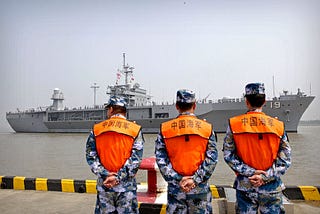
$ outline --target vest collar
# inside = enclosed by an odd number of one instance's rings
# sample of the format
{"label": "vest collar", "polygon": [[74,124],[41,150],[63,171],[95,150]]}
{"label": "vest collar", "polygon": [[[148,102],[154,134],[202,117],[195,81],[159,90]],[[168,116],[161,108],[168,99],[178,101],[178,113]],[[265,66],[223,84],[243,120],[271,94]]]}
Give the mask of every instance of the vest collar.
{"label": "vest collar", "polygon": [[261,114],[265,115],[265,113],[261,111],[247,111],[246,115],[247,114]]}

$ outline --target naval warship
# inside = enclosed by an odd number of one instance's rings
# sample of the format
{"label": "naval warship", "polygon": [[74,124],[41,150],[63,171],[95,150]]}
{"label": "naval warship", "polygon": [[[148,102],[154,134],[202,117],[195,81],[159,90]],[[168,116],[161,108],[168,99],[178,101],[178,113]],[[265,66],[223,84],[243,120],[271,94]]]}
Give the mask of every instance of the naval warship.
{"label": "naval warship", "polygon": [[[52,97],[52,105],[46,108],[32,109],[24,111],[10,112],[6,112],[6,119],[15,132],[55,133],[85,133],[90,132],[94,124],[98,123],[106,119],[106,111],[103,105],[95,105],[91,107],[77,108],[67,109],[63,104],[64,96],[61,89],[55,88]],[[138,83],[133,81],[133,70],[134,68],[125,63],[125,54],[123,54],[123,65],[121,70],[118,70],[116,84],[107,86],[107,95],[119,95],[125,97],[128,103],[127,118],[142,126],[142,133],[157,133],[161,123],[173,118],[177,117],[177,111],[174,103],[170,103],[157,104],[151,101],[151,96],[147,94],[146,90],[140,87]],[[264,113],[277,118],[285,123],[285,128],[287,132],[297,132],[299,122],[303,114],[315,97],[309,95],[305,95],[299,88],[297,94],[290,94],[286,90],[279,96],[267,100],[263,108]],[[244,98],[223,98],[215,101],[204,99],[197,101],[197,107],[195,113],[198,117],[206,120],[214,125],[214,129],[217,133],[226,132],[229,117],[245,113],[247,109]],[[124,83],[120,84],[120,78],[124,79]],[[95,85],[91,87],[95,89],[99,86]]]}

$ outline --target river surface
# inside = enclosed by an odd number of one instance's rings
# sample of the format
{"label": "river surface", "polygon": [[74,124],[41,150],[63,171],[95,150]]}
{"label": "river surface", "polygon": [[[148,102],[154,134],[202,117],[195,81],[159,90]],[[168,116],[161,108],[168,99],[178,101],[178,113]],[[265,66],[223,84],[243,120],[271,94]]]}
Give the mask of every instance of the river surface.
{"label": "river surface", "polygon": [[[21,176],[33,178],[40,177],[54,179],[60,179],[64,178],[85,180],[83,179],[96,179],[95,175],[91,172],[85,158],[85,147],[88,134],[70,134],[44,133],[0,133],[0,176]],[[320,126],[298,126],[298,133],[289,133],[290,144],[292,148],[292,165],[282,179],[286,185],[303,185],[320,186]],[[234,179],[234,175],[230,168],[226,165],[223,159],[222,148],[224,134],[218,134],[218,141],[217,146],[219,153],[219,161],[213,175],[210,179],[210,184],[221,185],[232,185]],[[144,154],[144,158],[149,157],[154,155],[154,142],[156,138],[156,134],[145,134]],[[146,182],[146,172],[140,169],[137,175],[138,182]]]}

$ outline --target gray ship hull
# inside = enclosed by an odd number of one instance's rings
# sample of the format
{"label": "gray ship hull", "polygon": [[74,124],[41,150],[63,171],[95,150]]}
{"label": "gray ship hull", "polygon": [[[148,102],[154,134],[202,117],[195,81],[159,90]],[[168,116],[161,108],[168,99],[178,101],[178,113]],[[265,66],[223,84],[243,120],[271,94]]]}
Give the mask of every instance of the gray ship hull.
{"label": "gray ship hull", "polygon": [[[7,113],[6,117],[11,127],[17,132],[46,132],[69,133],[89,133],[95,123],[99,123],[106,118],[105,110],[102,108],[86,109],[62,110],[50,111]],[[287,132],[297,132],[299,122],[303,114],[314,98],[314,96],[284,95],[272,100],[267,101],[263,109],[266,114],[277,118],[285,123],[285,128]],[[213,103],[197,103],[196,115],[200,118],[204,119],[213,124],[215,132],[225,132],[228,125],[228,119],[233,116],[246,113],[246,106],[243,99],[226,99]],[[158,132],[161,123],[177,116],[177,111],[174,104],[169,105],[157,105],[134,107],[129,107],[127,116],[129,120],[135,121],[142,126],[144,133],[154,133]]]}
{"label": "gray ship hull", "polygon": [[12,113],[7,113],[6,117],[9,124],[15,132],[41,132],[46,133],[50,131],[44,123],[46,113],[45,111],[41,111],[39,112],[32,112]]}

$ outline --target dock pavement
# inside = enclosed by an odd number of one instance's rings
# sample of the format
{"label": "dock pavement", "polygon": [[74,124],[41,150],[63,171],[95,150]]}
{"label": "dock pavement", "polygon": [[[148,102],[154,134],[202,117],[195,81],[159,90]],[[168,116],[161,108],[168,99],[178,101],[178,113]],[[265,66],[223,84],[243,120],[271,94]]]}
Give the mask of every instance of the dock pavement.
{"label": "dock pavement", "polygon": [[[96,194],[77,193],[73,193],[54,191],[21,190],[5,189],[0,189],[0,214],[14,214],[18,213],[31,214],[37,213],[56,214],[73,214],[71,213],[83,214],[94,213],[94,207],[96,198]],[[312,214],[320,214],[320,201],[290,201],[293,205],[293,209],[295,214],[305,214],[303,213]],[[225,211],[219,210],[213,210],[217,213],[222,213]]]}

